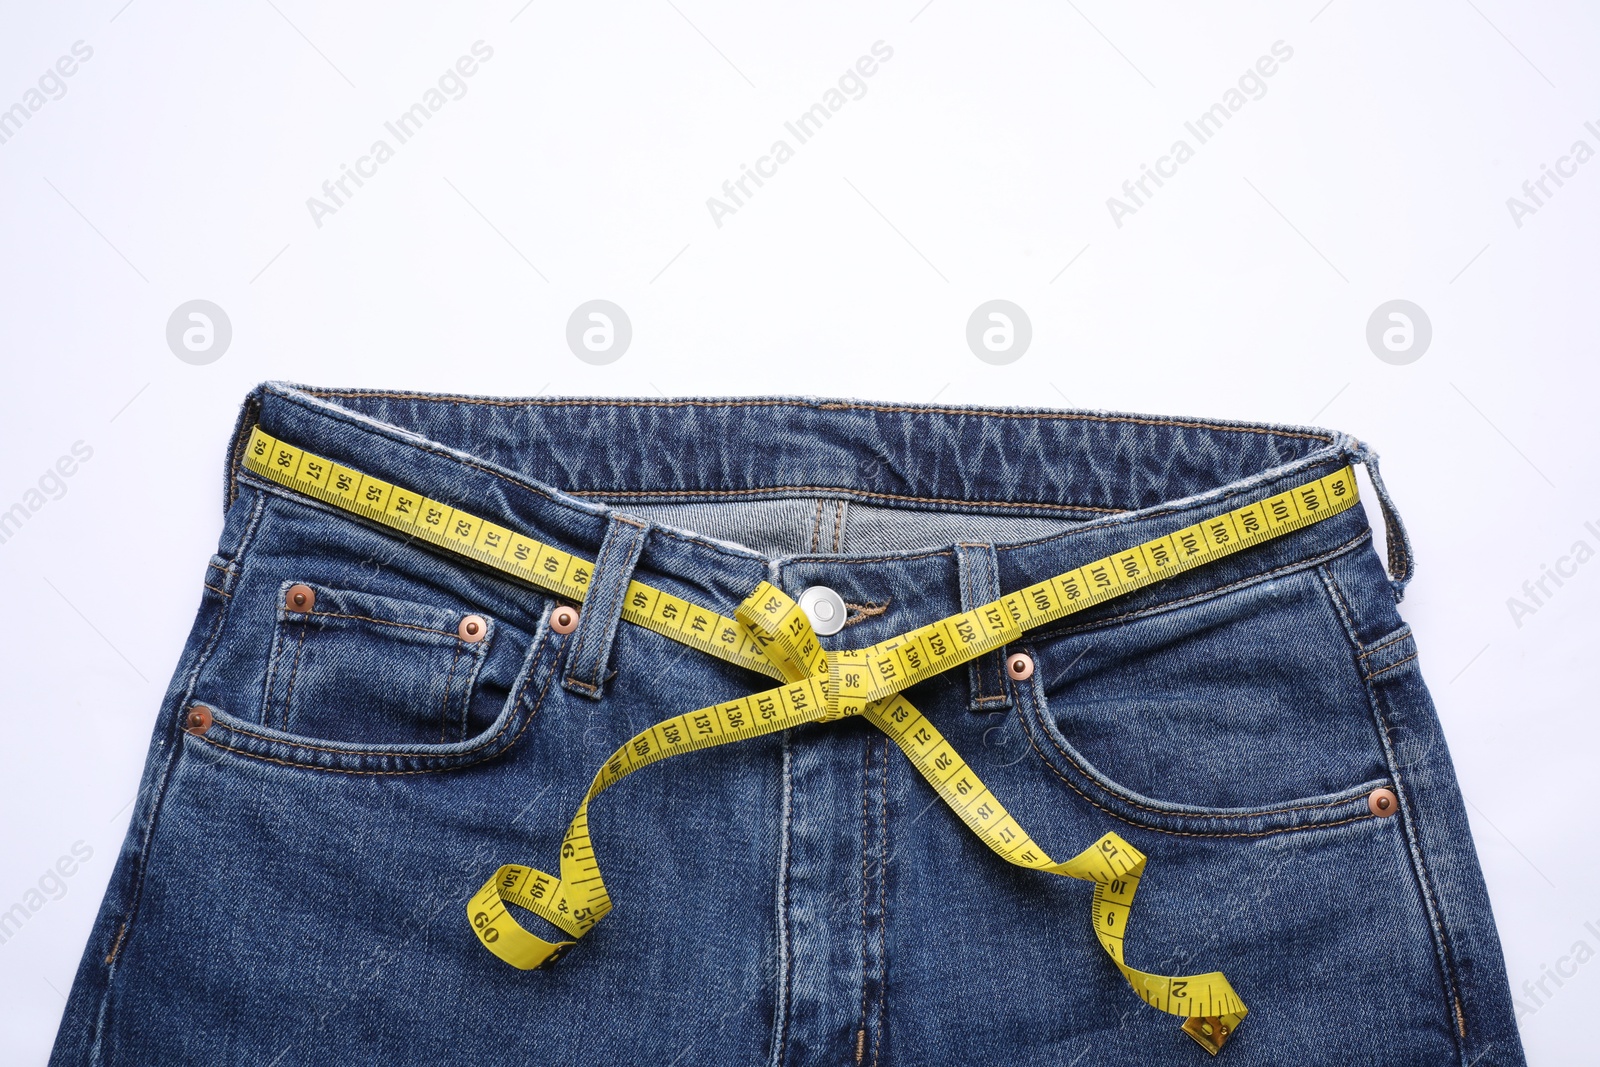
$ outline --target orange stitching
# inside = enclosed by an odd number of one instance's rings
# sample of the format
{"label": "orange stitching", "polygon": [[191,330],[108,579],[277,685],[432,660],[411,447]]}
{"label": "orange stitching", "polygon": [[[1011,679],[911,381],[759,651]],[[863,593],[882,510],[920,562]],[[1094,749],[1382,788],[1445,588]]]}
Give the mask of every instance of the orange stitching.
{"label": "orange stitching", "polygon": [[884,613],[892,601],[887,600],[881,603],[873,603],[857,604],[846,601],[846,606],[851,612],[843,623],[842,628],[848,627]]}
{"label": "orange stitching", "polygon": [[[281,759],[258,754],[214,741],[204,735],[190,734],[198,740],[245,757],[297,768],[365,776],[400,775],[431,773],[442,773],[478,764],[503,754],[515,745],[539,711],[557,672],[552,668],[538,699],[515,736],[498,751],[488,753],[478,759],[465,761],[446,766],[407,770],[376,770],[370,771],[324,766]],[[391,755],[411,759],[448,759],[453,757],[395,753],[374,753],[361,754]],[[518,697],[517,709],[521,708],[526,692],[526,684]],[[317,748],[292,742],[277,742],[300,748]],[[496,733],[496,738],[509,729],[509,722]],[[354,751],[323,749],[344,754],[358,754]],[[249,733],[224,725],[224,729],[231,729],[236,733]],[[485,744],[494,742],[492,737]]]}
{"label": "orange stitching", "polygon": [[453,639],[458,638],[457,632],[411,624],[361,615],[332,612],[311,611],[307,612],[294,612],[286,610],[287,614],[302,614],[323,617],[338,618],[372,622],[378,624],[405,628],[447,636]]}
{"label": "orange stitching", "polygon": [[[339,411],[330,413],[305,402],[291,395],[279,393],[278,397],[284,402],[300,408],[319,417],[332,418],[364,433],[382,438],[390,443],[403,445],[494,477],[563,507],[567,506],[546,488],[529,484],[442,449],[411,441],[398,441],[393,436],[356,420],[353,413]],[[727,546],[667,528],[657,528],[658,534],[681,542],[696,544],[721,555],[743,560],[758,560],[762,558],[757,554],[731,549]],[[1278,432],[1266,429],[1212,426],[1208,424],[1183,422],[1176,420],[1144,420],[1129,418],[1120,420],[1112,419],[1100,421],[1123,421],[1156,425],[1172,425],[1191,428],[1246,429],[1250,432],[1274,434]],[[421,399],[423,394],[381,393],[357,391],[304,391],[308,396],[367,396]],[[269,490],[286,499],[308,499],[284,490],[274,483],[263,479],[259,482],[246,478],[260,490]],[[1075,530],[1034,541],[995,546],[999,550],[1029,547],[1072,535],[1083,530]],[[1316,435],[1288,433],[1289,436],[1306,437],[1332,444],[1333,438]],[[1152,517],[1177,512],[1185,509],[1169,508],[1163,511],[1156,511]],[[1104,523],[1085,525],[1084,530],[1104,528]],[[974,411],[962,410],[956,413],[971,415]],[[478,402],[470,398],[456,398],[466,402]],[[1094,416],[1075,416],[1094,420]],[[237,473],[249,474],[248,468]],[[1230,498],[1239,494],[1224,494]],[[516,403],[506,400],[507,406]],[[1055,414],[1060,417],[1068,417],[1061,413]],[[905,558],[923,558],[921,555]],[[967,501],[954,501],[961,505]],[[940,552],[933,555],[949,554]]]}
{"label": "orange stitching", "polygon": [[128,925],[127,921],[123,921],[119,926],[117,934],[112,947],[105,957],[104,962],[107,966],[113,963],[120,950]]}
{"label": "orange stitching", "polygon": [[[1253,818],[1287,813],[1304,810],[1326,810],[1350,803],[1357,798],[1320,804],[1299,805],[1274,809],[1252,810],[1238,813],[1218,814],[1186,812],[1179,812],[1146,805],[1119,794],[1114,790],[1107,789],[1103,784],[1097,781],[1050,735],[1043,718],[1044,701],[1036,699],[1032,701],[1034,708],[1034,715],[1039,724],[1041,732],[1061,756],[1087,780],[1116,797],[1119,802],[1159,815],[1178,818],[1219,819],[1234,819]],[[1292,827],[1269,832],[1284,832],[1288,829],[1302,829],[1308,827]],[[1218,835],[1222,836],[1254,836],[1252,835]],[[1047,766],[1055,767],[1045,758]],[[1313,825],[1339,825],[1337,823]]]}
{"label": "orange stitching", "polygon": [[816,513],[814,518],[813,531],[813,535],[811,540],[810,551],[816,553],[819,547],[821,521],[825,502],[822,498],[818,498],[816,505]]}
{"label": "orange stitching", "polygon": [[834,539],[831,550],[835,553],[839,553],[844,526],[846,501],[840,499],[836,504]]}
{"label": "orange stitching", "polygon": [[[476,750],[468,749],[460,753],[440,755],[409,753],[392,749],[353,749],[322,746],[303,741],[274,737],[258,733],[237,725],[218,723],[225,730],[270,743],[287,745],[296,748],[327,752],[340,755],[399,756],[406,758],[447,760]],[[478,747],[490,745],[511,725],[509,721],[491,737],[484,740]],[[518,696],[518,708],[524,698],[526,686],[532,682],[531,672]],[[549,639],[547,634],[540,642],[540,646]],[[542,649],[535,656],[542,654]]]}
{"label": "orange stitching", "polygon": [[1403,633],[1389,640],[1362,653],[1357,656],[1358,660],[1363,659],[1384,648],[1404,640],[1413,635],[1408,625]]}
{"label": "orange stitching", "polygon": [[1399,667],[1418,658],[1419,653],[1413,653],[1412,655],[1405,658],[1371,673],[1365,676],[1365,680],[1370,680],[1382,674]]}
{"label": "orange stitching", "polygon": [[231,594],[208,583],[203,583],[204,587],[213,591],[225,597],[230,597]]}
{"label": "orange stitching", "polygon": [[[1041,752],[1029,732],[1025,728],[1024,733],[1033,749],[1047,768],[1083,799],[1106,814],[1127,824],[1150,831],[1176,836],[1230,838],[1244,838],[1270,836],[1278,834],[1333,827],[1357,821],[1377,818],[1370,813],[1332,822],[1318,823],[1253,832],[1204,832],[1171,830],[1137,821],[1106,807],[1091,797],[1063,775]],[[1189,817],[1185,814],[1177,817]]]}

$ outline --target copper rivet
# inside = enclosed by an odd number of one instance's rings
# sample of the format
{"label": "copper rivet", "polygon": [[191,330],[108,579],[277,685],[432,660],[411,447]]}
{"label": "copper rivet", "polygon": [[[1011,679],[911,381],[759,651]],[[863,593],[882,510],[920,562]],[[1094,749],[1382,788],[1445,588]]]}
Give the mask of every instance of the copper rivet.
{"label": "copper rivet", "polygon": [[1398,804],[1396,795],[1390,790],[1386,788],[1380,788],[1371,792],[1368,799],[1369,809],[1373,815],[1381,817],[1392,816],[1398,812]]}
{"label": "copper rivet", "polygon": [[312,588],[304,584],[295,584],[288,589],[285,600],[286,609],[297,612],[310,612],[314,609],[316,594]]}
{"label": "copper rivet", "polygon": [[213,724],[213,715],[209,708],[199,703],[191,707],[186,715],[185,726],[187,731],[197,735],[204,735]]}
{"label": "copper rivet", "polygon": [[563,605],[555,608],[550,617],[550,625],[552,630],[560,634],[570,634],[577,628],[579,617],[579,612],[571,607]]}
{"label": "copper rivet", "polygon": [[1012,680],[1023,681],[1031,678],[1034,672],[1034,660],[1029,656],[1022,653],[1015,653],[1007,658],[1007,670]]}
{"label": "copper rivet", "polygon": [[463,642],[472,643],[480,642],[486,636],[487,628],[487,622],[479,615],[468,615],[463,618],[458,627],[458,636]]}

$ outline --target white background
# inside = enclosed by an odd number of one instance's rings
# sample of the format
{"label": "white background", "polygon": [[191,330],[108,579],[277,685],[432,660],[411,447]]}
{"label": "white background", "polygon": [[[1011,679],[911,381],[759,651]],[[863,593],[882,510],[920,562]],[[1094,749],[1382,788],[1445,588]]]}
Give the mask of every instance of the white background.
{"label": "white background", "polygon": [[[1418,574],[1405,603],[1460,774],[1534,1064],[1576,1063],[1591,1048],[1600,963],[1524,992],[1581,941],[1600,953],[1594,823],[1597,560],[1586,563],[1520,621],[1506,604],[1581,539],[1599,551],[1593,323],[1600,161],[1588,162],[1517,225],[1506,202],[1600,123],[1600,16],[1578,3],[1340,1],[1226,5],[926,3],[765,5],[658,0],[629,4],[473,3],[425,8],[256,0],[224,5],[111,1],[9,6],[0,38],[0,109],[17,102],[80,39],[94,54],[0,149],[0,511],[18,502],[77,440],[94,454],[0,549],[4,746],[0,762],[0,911],[24,899],[78,840],[94,854],[0,949],[0,1042],[10,1063],[42,1063],[128,819],[158,700],[181,649],[220,524],[224,450],[239,400],[259,379],[507,394],[653,395],[779,393],[1087,407],[1337,425],[1373,443],[1416,545]],[[705,201],[755,159],[880,39],[894,57],[735,214],[714,223]],[[1033,346],[1010,366],[980,363],[964,342],[967,316],[989,298],[1014,300],[1032,317]],[[580,363],[563,340],[568,315],[591,298],[615,300],[633,320],[633,345],[608,367]],[[210,366],[180,363],[164,340],[168,315],[195,297],[217,302],[232,320],[232,346]],[[1381,363],[1364,339],[1368,315],[1395,297],[1417,302],[1432,320],[1432,346],[1411,365]],[[481,39],[494,55],[407,145],[383,130]],[[1183,130],[1279,40],[1294,53],[1208,144]],[[1105,202],[1182,137],[1196,154],[1118,228]],[[381,137],[396,154],[318,227],[305,203]]]}

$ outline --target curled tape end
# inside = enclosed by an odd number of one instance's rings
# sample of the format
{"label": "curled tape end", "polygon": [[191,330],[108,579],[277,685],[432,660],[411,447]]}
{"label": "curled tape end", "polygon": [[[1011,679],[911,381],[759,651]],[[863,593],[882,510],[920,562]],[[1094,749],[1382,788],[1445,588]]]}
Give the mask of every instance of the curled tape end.
{"label": "curled tape end", "polygon": [[1214,1056],[1220,1052],[1223,1046],[1236,1030],[1243,1018],[1242,1014],[1233,1013],[1221,1016],[1198,1016],[1187,1019],[1182,1025],[1182,1030],[1210,1054]]}

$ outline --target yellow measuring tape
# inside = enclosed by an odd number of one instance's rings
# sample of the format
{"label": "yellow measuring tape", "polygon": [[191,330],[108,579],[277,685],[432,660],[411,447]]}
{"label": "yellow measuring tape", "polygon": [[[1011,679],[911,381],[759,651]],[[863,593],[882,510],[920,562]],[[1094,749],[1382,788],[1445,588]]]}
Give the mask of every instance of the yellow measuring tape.
{"label": "yellow measuring tape", "polygon": [[[859,714],[895,741],[944,802],[999,856],[1015,865],[1094,882],[1092,914],[1096,936],[1137,994],[1153,1007],[1185,1019],[1183,1030],[1214,1055],[1248,1011],[1221,972],[1179,977],[1148,974],[1125,963],[1123,946],[1128,916],[1147,857],[1113,832],[1069,860],[1056,862],[1029,836],[927,718],[900,694],[903,689],[1013,641],[1031,629],[1337,514],[1358,502],[1354,472],[1347,468],[1084,565],[978,607],[862,649],[824,650],[801,609],[784,592],[763,581],[729,618],[633,580],[626,591],[622,617],[675,641],[782,680],[785,684],[738,700],[705,707],[653,725],[617,749],[598,770],[561,843],[559,877],[517,863],[501,866],[467,903],[467,914],[482,945],[509,964],[527,970],[552,962],[612,908],[588,831],[588,805],[598,794],[634,772],[669,756]],[[468,513],[276,440],[256,426],[246,451],[245,467],[272,481],[581,603],[585,597],[594,564]],[[506,904],[523,906],[573,938],[552,943],[521,927]]]}

